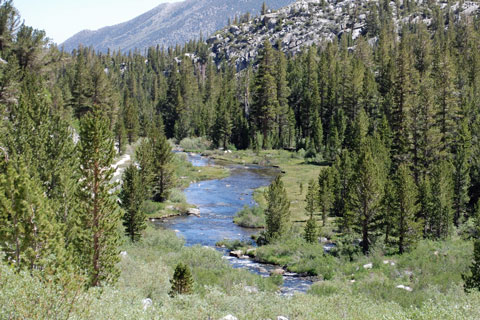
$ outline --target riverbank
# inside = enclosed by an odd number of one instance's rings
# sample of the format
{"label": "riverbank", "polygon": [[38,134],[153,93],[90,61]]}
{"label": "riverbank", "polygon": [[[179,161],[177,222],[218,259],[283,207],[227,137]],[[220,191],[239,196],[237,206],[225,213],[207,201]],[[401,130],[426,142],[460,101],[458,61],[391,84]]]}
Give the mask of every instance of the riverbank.
{"label": "riverbank", "polygon": [[[291,217],[294,225],[298,228],[303,228],[308,218],[305,208],[305,198],[307,193],[309,180],[317,181],[320,171],[326,167],[306,162],[302,152],[298,152],[282,150],[261,150],[257,152],[252,150],[225,151],[221,150],[208,150],[201,154],[215,160],[224,161],[244,165],[253,164],[265,167],[270,167],[277,168],[282,175],[282,179],[290,204]],[[321,236],[330,238],[335,227],[335,219],[331,217],[327,217],[327,222],[321,231]],[[265,208],[266,204],[263,194],[266,187],[262,187],[255,190],[254,197],[256,202],[261,208]],[[253,216],[245,218],[246,222],[249,227],[261,227],[262,218]],[[259,221],[259,225],[249,225],[250,220]],[[317,222],[321,226],[321,216],[316,215]]]}
{"label": "riverbank", "polygon": [[[261,277],[253,275],[245,270],[232,269],[219,252],[199,246],[185,247],[183,241],[170,231],[147,230],[143,241],[134,244],[127,242],[121,247],[120,278],[116,286],[85,291],[72,286],[60,289],[52,282],[41,282],[27,273],[16,273],[4,264],[0,264],[0,318],[6,318],[47,319],[55,318],[72,319],[211,319],[220,320],[229,314],[241,320],[276,319],[280,316],[290,319],[307,320],[311,319],[326,320],[348,319],[357,320],[389,319],[393,320],[416,319],[429,320],[480,319],[480,293],[475,292],[467,296],[459,284],[453,283],[447,288],[440,289],[437,282],[423,283],[427,291],[418,291],[414,286],[412,292],[394,286],[379,275],[378,270],[383,270],[384,274],[404,269],[407,263],[417,265],[419,269],[413,269],[415,280],[421,275],[422,261],[426,263],[440,258],[448,261],[447,268],[457,256],[452,253],[457,250],[447,246],[441,247],[438,258],[428,246],[417,254],[428,254],[429,261],[409,256],[416,261],[395,260],[397,268],[384,264],[382,260],[372,260],[373,269],[365,269],[360,260],[356,266],[350,265],[356,273],[357,282],[351,282],[350,278],[335,282],[320,282],[312,287],[309,294],[299,294],[287,298],[276,293],[276,285]],[[175,265],[180,262],[187,263],[191,269],[195,282],[193,294],[170,297],[168,293]],[[390,298],[392,294],[410,297],[402,303]],[[426,269],[430,273],[436,270]]]}

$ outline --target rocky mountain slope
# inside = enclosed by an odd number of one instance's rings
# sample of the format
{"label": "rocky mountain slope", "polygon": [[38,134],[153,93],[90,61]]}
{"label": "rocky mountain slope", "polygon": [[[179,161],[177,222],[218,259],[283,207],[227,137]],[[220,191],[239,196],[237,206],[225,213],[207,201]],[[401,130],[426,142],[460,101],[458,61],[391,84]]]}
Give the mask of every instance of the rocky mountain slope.
{"label": "rocky mountain slope", "polygon": [[[306,47],[325,40],[331,40],[345,33],[351,33],[353,40],[362,34],[366,36],[369,20],[374,18],[370,11],[376,1],[356,0],[299,0],[274,12],[255,18],[248,22],[227,27],[210,37],[207,41],[210,45],[217,62],[225,58],[231,61],[235,59],[238,69],[242,69],[256,58],[259,49],[267,38],[273,44],[280,40],[284,52],[294,54]],[[425,0],[416,0],[413,8],[407,13],[403,0],[389,2],[394,19],[394,24],[397,28],[402,22],[423,22],[428,25],[432,22],[433,6],[429,6]],[[479,3],[471,1],[453,2],[451,9],[460,18],[465,15],[471,15],[479,12]],[[446,1],[433,1],[433,4],[443,8],[448,5]],[[375,37],[370,37],[369,41],[375,41]]]}
{"label": "rocky mountain slope", "polygon": [[[94,31],[84,30],[65,41],[63,45],[66,51],[70,51],[78,47],[78,45],[91,46],[99,51],[106,52],[108,48],[125,52],[135,49],[143,50],[148,47],[158,45],[166,47],[184,43],[196,37],[198,38],[201,32],[205,35],[209,35],[225,26],[229,18],[249,12],[254,15],[258,14],[264,0],[186,0],[181,2],[165,3],[129,21],[116,25],[107,27]],[[265,0],[268,8],[277,9],[295,1],[293,0]]]}

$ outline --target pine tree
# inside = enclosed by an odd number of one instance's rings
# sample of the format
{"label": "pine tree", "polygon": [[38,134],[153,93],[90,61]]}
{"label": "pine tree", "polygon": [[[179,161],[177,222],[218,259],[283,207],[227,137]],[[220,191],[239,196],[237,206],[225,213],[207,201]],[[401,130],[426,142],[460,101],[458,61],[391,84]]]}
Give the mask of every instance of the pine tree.
{"label": "pine tree", "polygon": [[135,157],[138,163],[139,167],[139,171],[143,193],[146,199],[151,198],[153,193],[154,164],[154,155],[151,140],[147,138],[142,140],[136,150]]}
{"label": "pine tree", "polygon": [[194,281],[189,267],[183,263],[179,263],[176,267],[174,272],[173,279],[170,281],[172,285],[171,290],[169,294],[172,298],[178,294],[191,294],[193,291],[193,287]]}
{"label": "pine tree", "polygon": [[46,198],[39,182],[29,176],[22,159],[3,161],[3,158],[0,162],[0,248],[5,255],[6,260],[14,266],[16,270],[43,270],[45,275],[53,275],[66,267],[66,253],[60,226],[57,221],[49,200]]}
{"label": "pine tree", "polygon": [[261,57],[258,71],[255,80],[253,94],[253,102],[251,110],[251,118],[257,130],[261,132],[263,136],[263,143],[262,148],[267,148],[276,115],[278,107],[277,83],[275,79],[275,56],[269,40],[264,41],[264,47],[260,55]]}
{"label": "pine tree", "polygon": [[453,223],[453,186],[452,173],[453,169],[451,163],[445,160],[442,160],[437,163],[433,169],[432,176],[431,191],[432,189],[431,198],[431,209],[428,213],[427,220],[427,225],[428,235],[437,239],[445,239],[451,233],[451,226]]}
{"label": "pine tree", "polygon": [[277,136],[278,136],[279,143],[277,147],[281,148],[290,146],[292,141],[292,132],[290,132],[293,119],[290,119],[290,114],[291,110],[288,104],[288,98],[290,94],[290,90],[287,79],[287,65],[285,55],[281,49],[281,41],[277,42],[278,51],[276,52],[277,58],[276,78],[277,82],[277,94],[278,108],[276,118],[278,130]]}
{"label": "pine tree", "polygon": [[164,135],[160,134],[159,136],[150,138],[152,140],[153,158],[153,183],[152,181],[153,189],[153,197],[154,201],[161,202],[167,200],[171,189],[175,183],[173,160],[174,155],[168,141]]}
{"label": "pine tree", "polygon": [[326,226],[326,221],[332,207],[334,201],[333,186],[333,178],[332,169],[326,168],[321,171],[319,175],[318,181],[318,204],[321,209],[323,226]]}
{"label": "pine tree", "polygon": [[104,283],[114,282],[118,276],[119,272],[116,265],[119,260],[118,244],[119,240],[117,229],[120,219],[120,209],[114,195],[110,191],[116,186],[110,182],[113,176],[114,170],[111,165],[115,155],[113,135],[109,128],[109,121],[98,109],[94,110],[82,118],[80,126],[80,140],[79,147],[81,164],[80,169],[82,177],[79,195],[81,202],[79,215],[80,219],[80,226],[83,230],[82,234],[76,241],[76,250],[78,251],[81,268],[87,272],[90,286],[98,286]]}
{"label": "pine tree", "polygon": [[306,208],[307,213],[312,216],[316,211],[318,207],[317,195],[318,193],[318,186],[315,182],[314,180],[310,180],[308,184],[307,194],[305,200],[306,204]]}
{"label": "pine tree", "polygon": [[76,57],[75,72],[73,83],[71,90],[71,97],[70,105],[75,113],[75,115],[79,118],[89,111],[91,107],[91,102],[90,98],[92,94],[91,84],[89,75],[87,69],[87,64],[84,51],[80,49],[78,52]]}
{"label": "pine tree", "polygon": [[437,108],[436,119],[437,125],[440,131],[441,140],[440,141],[440,150],[446,153],[450,152],[451,143],[455,132],[454,128],[459,114],[458,102],[455,97],[454,69],[450,53],[446,44],[441,43],[443,40],[436,39],[437,43],[434,51],[433,68],[433,77]]}
{"label": "pine tree", "polygon": [[394,224],[395,232],[398,238],[398,243],[399,253],[401,254],[410,246],[414,243],[418,236],[418,225],[415,220],[418,211],[417,198],[417,189],[412,175],[410,170],[406,164],[401,163],[397,171],[395,182],[396,197],[395,201],[397,202],[394,208]]}
{"label": "pine tree", "polygon": [[261,15],[264,15],[268,13],[268,11],[267,6],[265,2],[263,2],[262,5],[261,11]]}
{"label": "pine tree", "polygon": [[316,221],[312,213],[306,223],[304,230],[304,238],[306,242],[311,243],[316,243],[318,240],[318,227]]}
{"label": "pine tree", "polygon": [[313,127],[312,134],[314,149],[317,154],[321,154],[323,150],[323,131],[322,122],[316,110],[314,113]]}
{"label": "pine tree", "polygon": [[476,239],[474,243],[473,260],[472,264],[470,267],[471,275],[462,274],[462,278],[464,281],[464,291],[469,292],[472,290],[480,290],[480,240]]}
{"label": "pine tree", "polygon": [[394,181],[389,179],[385,184],[385,192],[384,196],[382,200],[382,217],[380,218],[382,223],[384,236],[384,241],[387,245],[391,243],[391,237],[394,232],[395,220],[395,212],[397,209],[397,198]]}
{"label": "pine tree", "polygon": [[129,144],[133,143],[137,140],[139,132],[139,112],[136,103],[130,98],[128,93],[126,91],[124,97],[124,116],[123,114],[124,125],[127,135]]}
{"label": "pine tree", "polygon": [[454,183],[453,204],[454,208],[454,215],[453,222],[458,228],[460,220],[463,218],[467,211],[467,206],[470,199],[469,194],[469,188],[471,184],[470,177],[471,138],[470,131],[468,125],[468,121],[466,118],[461,121],[459,131],[458,129],[454,144],[455,154],[453,163],[454,165],[454,171],[453,175]]}
{"label": "pine tree", "polygon": [[123,218],[123,224],[125,228],[125,233],[133,242],[138,241],[141,237],[141,233],[146,227],[146,215],[140,208],[145,196],[143,193],[143,189],[141,185],[141,179],[139,171],[136,166],[132,164],[126,168],[123,177],[123,182],[122,189],[119,195],[119,199],[121,200],[121,205],[125,211]]}
{"label": "pine tree", "polygon": [[333,211],[337,217],[339,217],[338,221],[340,230],[344,233],[350,231],[353,225],[353,215],[348,205],[349,200],[348,200],[353,184],[354,175],[353,164],[349,150],[344,150],[340,156],[337,156],[336,160],[332,168],[335,183],[334,184],[335,188],[334,197]]}
{"label": "pine tree", "polygon": [[394,133],[392,149],[394,153],[394,159],[398,163],[411,158],[409,153],[411,142],[410,124],[411,122],[410,114],[415,102],[414,90],[412,89],[416,86],[417,78],[417,74],[413,66],[413,58],[411,53],[410,38],[405,27],[404,34],[401,40],[396,66],[397,73],[395,78],[394,93],[394,102],[391,119],[392,132]]}
{"label": "pine tree", "polygon": [[382,164],[376,163],[371,151],[366,147],[362,147],[361,153],[358,162],[353,180],[353,189],[348,197],[350,207],[355,213],[355,226],[359,231],[362,237],[362,251],[366,255],[369,251],[372,238],[372,234],[378,227],[379,210],[384,193],[384,182],[382,178]]}
{"label": "pine tree", "polygon": [[123,154],[125,151],[127,140],[127,135],[123,119],[121,118],[120,120],[119,118],[115,125],[115,137],[119,155],[120,154]]}
{"label": "pine tree", "polygon": [[280,177],[277,177],[269,187],[264,195],[267,202],[267,207],[265,211],[266,221],[266,228],[265,233],[267,242],[271,242],[286,234],[290,225],[290,213],[289,209],[290,205],[283,183]]}

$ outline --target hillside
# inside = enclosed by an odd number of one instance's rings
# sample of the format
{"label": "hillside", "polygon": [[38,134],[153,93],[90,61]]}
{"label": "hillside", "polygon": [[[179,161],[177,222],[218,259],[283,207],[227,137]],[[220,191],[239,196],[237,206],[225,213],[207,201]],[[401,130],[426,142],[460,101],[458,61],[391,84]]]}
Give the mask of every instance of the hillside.
{"label": "hillside", "polygon": [[[370,10],[377,7],[374,2],[349,0],[343,1],[299,0],[274,12],[255,18],[248,22],[229,26],[211,36],[207,41],[210,45],[217,61],[225,58],[231,61],[235,60],[238,69],[242,69],[249,63],[255,60],[259,49],[263,47],[263,43],[267,39],[274,45],[280,40],[283,51],[292,54],[300,52],[304,47],[308,47],[326,40],[330,41],[345,34],[351,35],[353,41],[361,35],[366,36],[372,41],[376,41],[374,28],[378,21],[378,12]],[[408,8],[399,2],[398,7],[392,0],[389,4],[393,17],[393,24],[397,29],[400,24],[410,22],[416,23],[421,21],[430,26],[433,18],[436,5],[443,9],[448,5],[445,1],[436,1],[432,7],[421,1],[413,2]],[[479,11],[479,3],[465,0],[461,5],[456,1],[452,6],[452,10],[459,19],[464,15],[471,15]]]}
{"label": "hillside", "polygon": [[[117,25],[105,27],[96,31],[86,30],[80,32],[68,39],[62,44],[67,52],[79,47],[77,45],[91,46],[97,51],[106,52],[109,48],[113,50],[119,49],[125,52],[136,49],[143,50],[148,47],[157,45],[166,47],[184,43],[203,34],[208,35],[226,25],[229,18],[249,12],[257,15],[264,0],[187,0],[181,2],[165,3],[129,21]],[[277,9],[290,3],[294,0],[265,0],[269,8]]]}

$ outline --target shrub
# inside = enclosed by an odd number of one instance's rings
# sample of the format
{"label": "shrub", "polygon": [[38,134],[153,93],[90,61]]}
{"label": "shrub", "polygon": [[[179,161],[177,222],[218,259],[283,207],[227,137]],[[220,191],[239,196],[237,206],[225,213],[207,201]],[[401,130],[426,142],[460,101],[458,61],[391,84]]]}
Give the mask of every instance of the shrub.
{"label": "shrub", "polygon": [[186,198],[184,193],[181,190],[177,189],[172,189],[169,199],[171,202],[176,203],[184,203],[186,202]]}
{"label": "shrub", "polygon": [[211,147],[211,142],[207,139],[203,137],[195,137],[193,138],[185,138],[181,140],[179,144],[181,148],[182,148],[186,151],[193,152],[191,151],[199,152],[210,149]]}
{"label": "shrub", "polygon": [[150,201],[152,200],[147,200],[143,202],[140,208],[145,214],[149,215],[153,215],[157,213],[162,210],[163,210],[164,206],[164,204],[158,202]]}
{"label": "shrub", "polygon": [[235,224],[236,224],[242,227],[249,228],[265,228],[265,216],[264,211],[261,207],[257,206],[249,207],[244,205],[244,208],[238,212],[236,214],[233,220]]}

